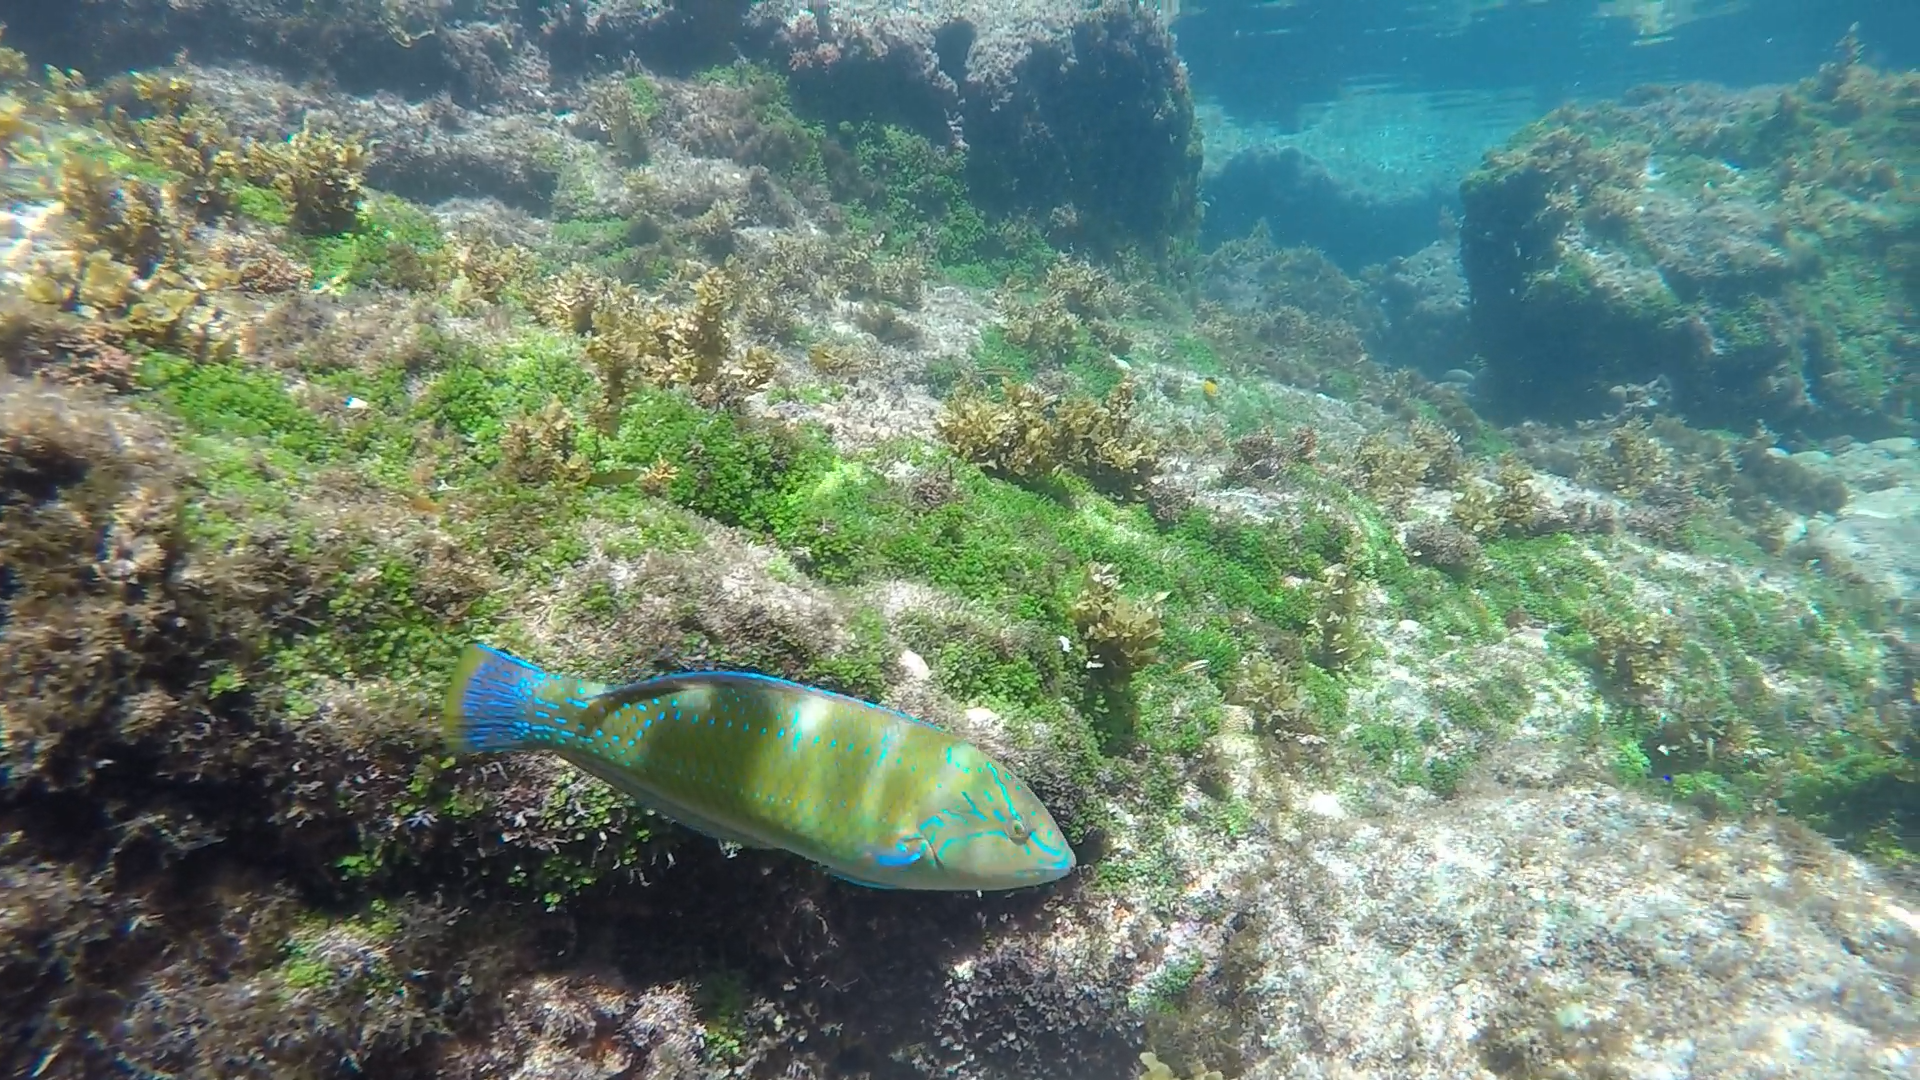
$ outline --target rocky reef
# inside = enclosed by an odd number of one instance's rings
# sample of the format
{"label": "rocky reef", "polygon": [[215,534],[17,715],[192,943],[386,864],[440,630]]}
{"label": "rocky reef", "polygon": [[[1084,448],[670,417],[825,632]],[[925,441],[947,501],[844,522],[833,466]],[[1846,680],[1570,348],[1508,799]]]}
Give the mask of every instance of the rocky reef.
{"label": "rocky reef", "polygon": [[1648,88],[1616,104],[1562,108],[1526,130],[1463,183],[1462,260],[1472,289],[1474,326],[1487,363],[1486,400],[1504,414],[1573,419],[1613,413],[1621,389],[1663,380],[1673,408],[1699,424],[1745,429],[1757,423],[1810,437],[1907,435],[1916,425],[1914,252],[1920,221],[1915,213],[1917,83],[1912,73],[1878,73],[1860,62],[1858,44],[1849,38],[1837,59],[1796,86],[1736,93],[1698,86]]}
{"label": "rocky reef", "polygon": [[[581,79],[617,71],[624,56],[665,74],[685,75],[744,56],[788,73],[795,98],[818,120],[896,124],[943,145],[970,149],[966,180],[981,209],[1027,213],[1045,223],[1057,243],[1101,249],[1174,243],[1196,225],[1200,149],[1186,77],[1164,22],[1151,7],[1124,0],[1095,4],[1039,0],[1012,5],[984,0],[943,0],[899,10],[891,2],[747,3],[736,0],[571,0],[535,3],[441,4],[408,0],[355,0],[324,6],[297,0],[197,0],[188,4],[117,0],[86,9],[0,6],[13,40],[50,64],[94,70],[135,69],[166,62],[184,49],[198,61],[247,61],[269,65],[288,81],[312,81],[350,95],[381,93],[433,105],[424,120],[387,141],[412,150],[386,162],[393,169],[430,147],[458,146],[473,127],[498,126],[502,112],[530,112],[566,102]],[[418,164],[422,180],[446,185],[465,173],[494,174],[502,164],[442,153]]]}
{"label": "rocky reef", "polygon": [[790,57],[795,94],[827,116],[873,117],[876,101],[888,103],[880,114],[937,140],[947,132],[968,146],[969,187],[986,208],[1023,211],[1044,219],[1055,243],[1112,251],[1117,243],[1143,243],[1163,249],[1192,231],[1197,221],[1196,188],[1202,155],[1185,74],[1165,25],[1150,5],[1114,0],[1091,5],[943,0],[900,11],[891,3],[838,3],[790,17],[778,39]]}
{"label": "rocky reef", "polygon": [[[218,14],[261,20],[180,63],[37,7],[0,50],[0,685],[0,1073],[58,1078],[112,1075],[1015,1080],[1020,1077],[1609,1076],[1688,1066],[1726,1077],[1902,1075],[1915,1067],[1920,674],[1907,550],[1920,458],[1901,438],[1789,454],[1770,439],[1701,431],[1651,403],[1589,428],[1488,424],[1457,385],[1375,363],[1381,342],[1443,338],[1453,289],[1438,254],[1389,269],[1407,302],[1390,311],[1322,254],[1256,234],[1190,264],[1177,251],[1183,189],[1094,184],[1140,133],[1074,126],[1062,103],[1155,111],[1169,162],[1189,156],[1160,25],[1135,5],[921,11],[652,3],[433,7],[435,49],[539,9],[555,25],[530,56],[638,58],[562,85],[509,63],[512,85],[416,100],[286,80],[346,54],[264,55],[297,5],[208,3],[115,7],[176,29]],[[451,755],[438,716],[455,655],[476,638],[590,679],[746,667],[885,702],[961,734],[1013,766],[1062,822],[1084,868],[1057,886],[978,896],[865,891],[782,854],[722,848],[551,757]],[[1068,167],[1029,202],[998,185],[1010,159]],[[853,85],[890,87],[891,116],[841,113]],[[76,57],[141,66],[111,79],[43,65]],[[1022,86],[998,120],[979,88]]]}
{"label": "rocky reef", "polygon": [[1408,238],[1430,234],[1448,204],[1447,193],[1437,191],[1377,193],[1335,178],[1323,164],[1296,147],[1276,149],[1261,147],[1242,151],[1206,175],[1201,192],[1208,207],[1202,238],[1212,244],[1243,237],[1259,224],[1291,243],[1316,247],[1352,271],[1408,254]]}

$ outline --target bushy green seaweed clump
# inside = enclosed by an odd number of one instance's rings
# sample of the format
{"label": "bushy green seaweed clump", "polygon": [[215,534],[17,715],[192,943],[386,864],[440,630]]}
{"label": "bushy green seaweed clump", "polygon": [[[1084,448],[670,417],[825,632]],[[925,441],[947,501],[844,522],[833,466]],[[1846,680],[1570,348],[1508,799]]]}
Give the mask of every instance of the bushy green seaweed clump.
{"label": "bushy green seaweed clump", "polygon": [[938,423],[938,433],[958,454],[999,474],[1028,483],[1043,483],[1064,469],[1086,476],[1097,488],[1120,497],[1139,498],[1157,470],[1158,442],[1135,427],[1132,382],[1120,382],[1102,402],[1082,397],[1059,399],[1028,385],[1005,380],[999,402],[971,392],[952,397]]}
{"label": "bushy green seaweed clump", "polygon": [[1095,720],[1110,739],[1130,734],[1133,704],[1129,688],[1134,675],[1159,660],[1159,646],[1164,632],[1156,606],[1168,598],[1164,592],[1143,603],[1124,596],[1112,565],[1095,564],[1087,568],[1081,589],[1067,611],[1088,653],[1087,667],[1092,674],[1090,684],[1099,694],[1089,704]]}
{"label": "bushy green seaweed clump", "polygon": [[[966,150],[932,144],[925,136],[898,126],[868,123],[838,125],[831,134],[828,172],[835,197],[864,209],[872,221],[855,220],[856,225],[883,235],[890,250],[920,248],[953,277],[979,284],[1039,272],[1055,254],[1039,229],[1018,216],[994,219],[978,206],[969,189]],[[851,159],[852,169],[835,169],[830,162],[843,155]]]}
{"label": "bushy green seaweed clump", "polygon": [[915,235],[941,265],[954,266],[979,263],[991,256],[993,233],[984,215],[968,200],[964,150],[936,147],[924,137],[898,126],[870,124],[842,126],[837,135],[850,146],[857,171],[861,200],[878,217],[874,224],[881,231],[899,230]]}

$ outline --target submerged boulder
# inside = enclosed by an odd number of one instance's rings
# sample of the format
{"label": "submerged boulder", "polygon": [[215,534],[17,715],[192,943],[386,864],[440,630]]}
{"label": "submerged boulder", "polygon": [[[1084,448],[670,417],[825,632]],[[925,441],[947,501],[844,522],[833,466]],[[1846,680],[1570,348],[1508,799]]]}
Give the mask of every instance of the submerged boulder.
{"label": "submerged boulder", "polygon": [[1463,183],[1462,261],[1471,287],[1473,324],[1487,363],[1486,400],[1509,415],[1568,420],[1608,412],[1621,387],[1665,381],[1671,405],[1698,423],[1745,429],[1760,423],[1807,434],[1905,432],[1920,421],[1915,362],[1920,350],[1913,317],[1920,220],[1913,176],[1920,163],[1920,76],[1879,74],[1849,56],[1794,87],[1735,93],[1699,86],[1642,89],[1618,104],[1563,108],[1524,130]]}
{"label": "submerged boulder", "polygon": [[1415,367],[1430,378],[1444,381],[1473,365],[1473,346],[1469,314],[1469,294],[1460,264],[1457,243],[1437,241],[1408,256],[1393,259],[1369,272],[1368,279],[1377,291],[1385,324],[1381,352],[1394,364]]}
{"label": "submerged boulder", "polygon": [[1185,72],[1163,18],[1146,6],[1115,0],[1094,4],[1055,2],[1010,6],[990,0],[939,0],[902,10],[889,3],[835,3],[828,14],[794,3],[764,5],[757,18],[781,17],[776,39],[799,100],[808,110],[831,119],[883,119],[915,128],[930,138],[967,146],[969,189],[985,208],[1044,216],[1057,240],[1103,247],[1130,242],[1160,247],[1193,230],[1201,145]]}
{"label": "submerged boulder", "polygon": [[1427,189],[1378,190],[1335,174],[1324,162],[1298,147],[1259,145],[1234,154],[1203,178],[1203,196],[1207,209],[1201,240],[1210,247],[1244,235],[1263,222],[1279,243],[1313,245],[1349,272],[1411,254],[1433,231],[1449,201],[1438,191]]}
{"label": "submerged boulder", "polygon": [[[293,77],[331,82],[349,93],[394,92],[418,101],[441,94],[463,105],[521,99],[546,73],[538,41],[545,36],[542,23],[526,20],[519,5],[493,0],[457,5],[385,0],[347,0],[321,5],[302,0],[104,0],[83,5],[56,5],[8,0],[0,5],[9,45],[25,50],[33,61],[95,73],[146,68],[167,64],[184,53],[200,64],[244,61],[269,65]],[[538,5],[523,5],[536,19],[543,18]]]}

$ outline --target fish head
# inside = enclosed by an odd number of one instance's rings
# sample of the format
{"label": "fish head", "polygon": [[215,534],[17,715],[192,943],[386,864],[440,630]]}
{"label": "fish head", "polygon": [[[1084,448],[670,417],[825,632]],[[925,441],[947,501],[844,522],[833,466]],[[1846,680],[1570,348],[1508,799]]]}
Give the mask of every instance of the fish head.
{"label": "fish head", "polygon": [[1018,888],[1050,882],[1066,876],[1075,866],[1075,855],[1053,817],[1032,791],[1009,771],[972,746],[959,745],[948,754],[950,771],[923,811],[915,834],[924,844],[923,872],[937,873],[945,887],[984,890]]}

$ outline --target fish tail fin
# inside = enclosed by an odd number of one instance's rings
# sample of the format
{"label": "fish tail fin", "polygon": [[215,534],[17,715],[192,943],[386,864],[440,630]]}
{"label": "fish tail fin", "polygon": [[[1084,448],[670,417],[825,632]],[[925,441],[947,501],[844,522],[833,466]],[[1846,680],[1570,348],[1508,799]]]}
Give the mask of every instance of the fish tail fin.
{"label": "fish tail fin", "polygon": [[468,645],[457,662],[445,701],[443,727],[448,747],[459,753],[508,751],[525,747],[536,729],[554,727],[557,712],[578,681],[550,674],[536,665],[477,642]]}

